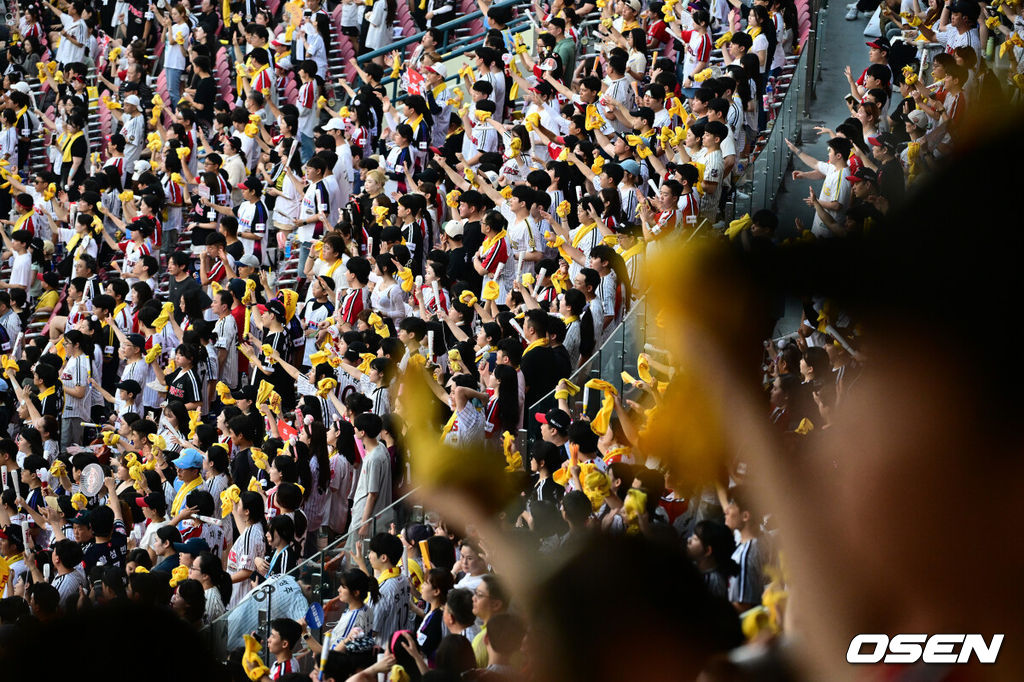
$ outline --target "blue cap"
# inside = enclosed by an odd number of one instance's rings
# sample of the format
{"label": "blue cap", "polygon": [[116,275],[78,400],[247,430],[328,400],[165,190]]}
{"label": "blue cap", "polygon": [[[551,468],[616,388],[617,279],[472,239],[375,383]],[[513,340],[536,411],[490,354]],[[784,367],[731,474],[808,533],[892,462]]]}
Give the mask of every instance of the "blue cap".
{"label": "blue cap", "polygon": [[640,166],[638,162],[632,159],[628,159],[621,162],[620,165],[623,170],[628,173],[635,176],[640,176]]}
{"label": "blue cap", "polygon": [[171,543],[175,551],[181,553],[185,553],[196,556],[204,552],[210,552],[210,547],[204,538],[191,538],[184,542]]}
{"label": "blue cap", "polygon": [[204,462],[204,458],[201,452],[193,448],[189,448],[184,450],[180,456],[173,461],[173,465],[179,469],[202,468]]}

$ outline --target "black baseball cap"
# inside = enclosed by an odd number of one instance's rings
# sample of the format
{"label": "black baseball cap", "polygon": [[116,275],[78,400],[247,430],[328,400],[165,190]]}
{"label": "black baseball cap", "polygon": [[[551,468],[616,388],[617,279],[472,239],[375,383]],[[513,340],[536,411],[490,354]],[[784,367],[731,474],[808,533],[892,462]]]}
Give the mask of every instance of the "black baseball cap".
{"label": "black baseball cap", "polygon": [[142,389],[140,385],[137,381],[129,379],[124,381],[119,382],[115,387],[119,390],[124,390],[136,396],[140,394]]}
{"label": "black baseball cap", "polygon": [[539,423],[548,425],[560,431],[566,431],[571,423],[571,419],[567,413],[560,409],[556,408],[547,411],[546,413],[540,412],[535,413],[535,418]]}
{"label": "black baseball cap", "polygon": [[880,37],[866,43],[867,46],[882,50],[888,53],[891,49],[891,46],[888,40],[884,37]]}
{"label": "black baseball cap", "polygon": [[873,146],[883,146],[893,151],[898,147],[898,139],[890,133],[881,133],[876,136],[868,138],[868,142]]}
{"label": "black baseball cap", "polygon": [[847,180],[854,182],[866,181],[875,184],[878,182],[878,177],[876,172],[872,169],[866,167],[862,167],[852,174],[846,176]]}
{"label": "black baseball cap", "polygon": [[140,349],[145,349],[146,340],[142,334],[136,333],[130,333],[126,335],[127,341],[131,344],[135,346]]}
{"label": "black baseball cap", "polygon": [[257,394],[257,392],[254,386],[250,385],[246,385],[231,392],[231,397],[237,400],[244,400],[255,401]]}

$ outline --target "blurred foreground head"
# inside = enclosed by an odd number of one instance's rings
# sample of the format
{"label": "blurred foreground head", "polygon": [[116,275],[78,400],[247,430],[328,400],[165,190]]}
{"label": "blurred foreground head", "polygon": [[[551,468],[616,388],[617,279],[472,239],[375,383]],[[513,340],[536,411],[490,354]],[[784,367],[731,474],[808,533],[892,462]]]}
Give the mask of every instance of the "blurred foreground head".
{"label": "blurred foreground head", "polygon": [[[1024,549],[1013,540],[1022,516],[1024,409],[1024,365],[1012,357],[1023,285],[1024,222],[1017,199],[1024,188],[1024,138],[1017,131],[980,144],[956,158],[911,197],[904,209],[860,239],[828,240],[752,255],[717,248],[689,257],[665,285],[669,342],[681,365],[698,375],[719,406],[727,452],[750,463],[750,482],[759,489],[764,507],[775,513],[790,574],[790,632],[802,642],[810,679],[862,679],[866,670],[845,664],[845,650],[856,633],[1005,633],[998,664],[968,669],[968,679],[1022,679],[1023,625],[1015,607],[1024,602]],[[836,412],[832,428],[784,444],[767,434],[755,353],[766,329],[758,313],[775,296],[826,296],[862,325],[861,349],[867,359],[865,373]]]}

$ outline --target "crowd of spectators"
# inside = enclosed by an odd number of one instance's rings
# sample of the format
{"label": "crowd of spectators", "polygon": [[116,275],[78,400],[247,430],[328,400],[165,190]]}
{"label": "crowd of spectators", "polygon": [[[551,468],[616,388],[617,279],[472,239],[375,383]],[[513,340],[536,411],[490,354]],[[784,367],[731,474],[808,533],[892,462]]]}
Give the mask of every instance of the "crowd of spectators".
{"label": "crowd of spectators", "polygon": [[[702,589],[726,609],[732,646],[777,636],[784,624],[785,581],[771,516],[750,492],[743,460],[723,462],[719,482],[696,481],[643,443],[680,368],[657,341],[635,359],[636,376],[600,377],[587,361],[645,299],[649,259],[710,239],[756,254],[784,248],[783,237],[842,239],[865,234],[908,200],[916,183],[969,137],[968,112],[981,103],[1017,97],[1024,31],[1019,3],[884,6],[887,27],[848,68],[850,117],[818,128],[829,137],[827,159],[814,158],[788,140],[797,160],[791,181],[812,180],[806,216],[730,215],[773,120],[775,99],[789,86],[809,6],[788,0],[696,2],[624,0],[481,5],[481,42],[460,61],[448,59],[441,27],[466,9],[446,0],[235,3],[58,2],[14,5],[0,97],[0,227],[4,250],[0,281],[0,467],[0,627],[20,628],[125,601],[168,610],[208,637],[261,584],[291,575],[309,589],[298,564],[341,537],[344,551],[328,564],[326,627],[282,616],[226,653],[231,674],[276,680],[318,669],[321,679],[516,679],[529,674],[531,620],[507,580],[493,539],[397,501],[417,484],[408,423],[425,415],[444,445],[498,463],[514,492],[501,513],[501,527],[539,557],[568,556],[593,533],[639,537],[676,546],[702,578]],[[856,322],[825,298],[804,300],[797,333],[765,342],[765,417],[784,435],[827,429],[863,369]],[[403,15],[423,34],[411,49],[390,50]],[[1000,76],[982,47],[998,37],[1010,76]],[[411,398],[403,377],[422,377],[430,392]],[[507,28],[524,13],[537,28],[530,34]],[[337,61],[343,46],[370,58]]]}

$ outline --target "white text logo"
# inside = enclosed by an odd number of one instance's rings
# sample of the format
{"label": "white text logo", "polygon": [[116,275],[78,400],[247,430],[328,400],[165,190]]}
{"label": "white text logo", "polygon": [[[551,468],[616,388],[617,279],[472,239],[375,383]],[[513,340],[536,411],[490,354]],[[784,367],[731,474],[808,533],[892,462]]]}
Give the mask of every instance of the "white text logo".
{"label": "white text logo", "polygon": [[956,664],[969,662],[972,652],[980,663],[995,663],[1003,640],[1004,634],[993,635],[989,643],[981,634],[898,634],[891,638],[884,634],[859,634],[852,639],[847,654],[847,662],[852,663],[869,664],[882,662],[907,664],[919,661],[938,664]]}

